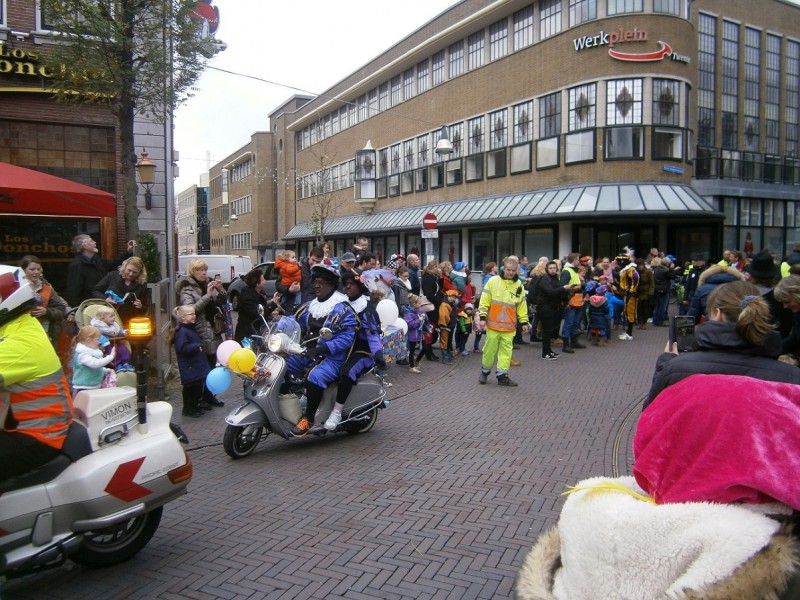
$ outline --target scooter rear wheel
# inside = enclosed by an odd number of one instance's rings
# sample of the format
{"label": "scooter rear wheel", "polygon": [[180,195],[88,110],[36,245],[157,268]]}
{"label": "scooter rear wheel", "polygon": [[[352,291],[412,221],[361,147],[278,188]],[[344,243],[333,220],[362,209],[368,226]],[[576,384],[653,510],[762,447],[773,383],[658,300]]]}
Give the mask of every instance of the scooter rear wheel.
{"label": "scooter rear wheel", "polygon": [[378,409],[376,408],[369,411],[366,415],[367,419],[360,420],[345,424],[343,427],[347,433],[354,435],[360,433],[365,433],[371,430],[374,426],[377,420],[378,413]]}
{"label": "scooter rear wheel", "polygon": [[94,568],[110,566],[130,559],[147,544],[154,534],[159,525],[164,507],[158,507],[148,512],[143,515],[104,529],[85,533],[83,543],[80,549],[70,557],[73,561],[81,565]]}
{"label": "scooter rear wheel", "polygon": [[263,426],[252,425],[244,426],[240,426],[228,425],[225,431],[223,439],[223,446],[225,451],[231,458],[236,459],[243,458],[251,454],[260,441],[262,437],[264,430]]}

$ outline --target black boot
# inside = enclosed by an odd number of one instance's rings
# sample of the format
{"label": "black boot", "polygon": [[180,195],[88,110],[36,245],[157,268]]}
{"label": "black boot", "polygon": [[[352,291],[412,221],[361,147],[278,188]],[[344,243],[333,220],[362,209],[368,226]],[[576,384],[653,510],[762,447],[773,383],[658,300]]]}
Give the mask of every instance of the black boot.
{"label": "black boot", "polygon": [[562,350],[563,353],[574,353],[574,351],[571,346],[570,344],[570,340],[567,338],[562,338],[563,341]]}
{"label": "black boot", "polygon": [[571,348],[574,349],[584,349],[587,347],[586,346],[580,343],[579,339],[576,337],[571,339],[570,344]]}
{"label": "black boot", "polygon": [[184,400],[184,403],[182,411],[182,415],[186,417],[190,417],[195,418],[203,416],[204,412],[198,406],[198,400],[194,399],[195,400]]}

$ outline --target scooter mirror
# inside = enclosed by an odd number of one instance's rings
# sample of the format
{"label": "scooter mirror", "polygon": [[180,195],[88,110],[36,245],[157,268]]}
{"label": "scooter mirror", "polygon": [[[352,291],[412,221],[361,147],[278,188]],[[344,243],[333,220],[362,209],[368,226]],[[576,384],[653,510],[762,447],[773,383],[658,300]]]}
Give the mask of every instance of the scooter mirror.
{"label": "scooter mirror", "polygon": [[333,333],[331,329],[327,328],[322,328],[320,331],[320,338],[325,340],[329,340],[333,338]]}

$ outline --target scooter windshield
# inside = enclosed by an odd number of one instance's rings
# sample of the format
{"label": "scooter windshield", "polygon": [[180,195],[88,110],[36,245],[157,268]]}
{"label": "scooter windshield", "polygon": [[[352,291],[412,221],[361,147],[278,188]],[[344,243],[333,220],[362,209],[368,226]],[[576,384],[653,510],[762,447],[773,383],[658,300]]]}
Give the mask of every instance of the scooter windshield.
{"label": "scooter windshield", "polygon": [[301,340],[301,329],[299,324],[293,317],[287,316],[282,316],[275,324],[271,332],[272,333],[283,333],[288,336],[288,337],[291,342],[299,344]]}

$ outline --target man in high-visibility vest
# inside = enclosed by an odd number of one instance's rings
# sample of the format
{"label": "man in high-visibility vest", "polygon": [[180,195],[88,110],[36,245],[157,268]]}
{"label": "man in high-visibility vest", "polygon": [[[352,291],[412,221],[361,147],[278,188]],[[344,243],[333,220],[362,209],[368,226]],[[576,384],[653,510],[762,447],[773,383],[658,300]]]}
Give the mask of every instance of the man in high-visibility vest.
{"label": "man in high-visibility vest", "polygon": [[21,268],[0,265],[0,481],[23,474],[55,458],[63,446],[72,417],[72,401],[59,359],[41,324],[29,313],[36,304],[36,296]]}
{"label": "man in high-visibility vest", "polygon": [[497,360],[496,373],[498,385],[513,387],[519,385],[508,377],[508,371],[511,365],[514,338],[518,321],[522,326],[523,335],[528,332],[528,320],[527,305],[524,288],[518,277],[519,259],[515,256],[509,256],[503,260],[504,267],[502,274],[491,277],[483,288],[479,305],[479,318],[485,322],[487,338],[482,355],[482,368],[479,380],[481,384],[486,384],[496,356]]}

